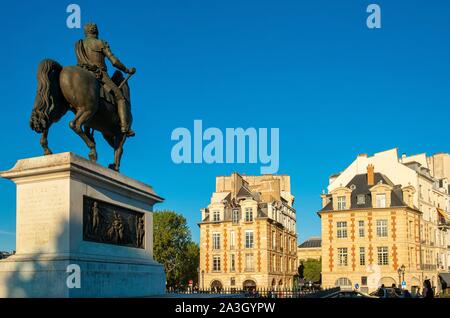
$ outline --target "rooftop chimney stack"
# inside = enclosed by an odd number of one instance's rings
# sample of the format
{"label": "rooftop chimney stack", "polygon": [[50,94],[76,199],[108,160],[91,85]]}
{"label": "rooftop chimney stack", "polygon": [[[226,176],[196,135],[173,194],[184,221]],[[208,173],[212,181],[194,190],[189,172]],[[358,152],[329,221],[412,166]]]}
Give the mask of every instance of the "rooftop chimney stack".
{"label": "rooftop chimney stack", "polygon": [[370,185],[374,185],[374,166],[371,164],[370,163],[367,167],[367,184]]}

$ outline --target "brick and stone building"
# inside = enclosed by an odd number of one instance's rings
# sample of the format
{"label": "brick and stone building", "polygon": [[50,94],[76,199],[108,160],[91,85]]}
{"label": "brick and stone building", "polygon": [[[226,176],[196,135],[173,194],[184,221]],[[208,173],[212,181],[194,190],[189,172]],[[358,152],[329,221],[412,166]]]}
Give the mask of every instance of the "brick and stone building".
{"label": "brick and stone building", "polygon": [[207,207],[201,210],[200,235],[200,257],[199,284],[201,289],[228,289],[291,288],[293,284],[293,277],[297,273],[296,212],[293,207],[294,197],[290,191],[290,176],[283,175],[243,176],[234,172],[231,176],[220,176],[216,178],[216,188]]}
{"label": "brick and stone building", "polygon": [[352,288],[357,284],[365,291],[373,291],[382,284],[389,286],[406,281],[406,288],[413,291],[422,287],[422,281],[429,278],[437,293],[450,270],[449,254],[450,242],[449,230],[450,222],[450,206],[449,183],[450,160],[444,154],[428,157],[424,154],[412,156],[398,156],[396,148],[371,156],[359,155],[353,163],[342,172],[330,177],[327,193],[322,194],[322,208],[318,213],[321,218],[322,234],[322,287],[338,286]]}

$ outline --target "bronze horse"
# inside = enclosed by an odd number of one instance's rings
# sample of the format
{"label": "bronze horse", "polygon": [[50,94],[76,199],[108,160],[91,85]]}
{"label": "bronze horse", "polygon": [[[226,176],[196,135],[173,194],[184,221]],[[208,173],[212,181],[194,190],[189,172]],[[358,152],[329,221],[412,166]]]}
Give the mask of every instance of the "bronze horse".
{"label": "bronze horse", "polygon": [[[110,164],[109,168],[119,171],[120,163],[126,136],[121,131],[120,122],[115,104],[101,97],[100,91],[101,85],[92,72],[78,66],[68,66],[63,68],[58,62],[50,59],[45,59],[39,64],[37,73],[38,83],[37,92],[30,120],[30,125],[33,130],[42,134],[40,141],[45,155],[53,154],[49,148],[47,139],[49,130],[52,124],[56,122],[70,110],[76,115],[69,124],[70,128],[79,135],[90,149],[89,156],[90,160],[95,162],[97,158],[96,146],[94,138],[94,130],[100,131],[107,142],[114,150],[114,163]],[[121,71],[116,71],[111,79],[119,85],[123,80]],[[129,88],[126,82],[122,87],[126,100],[130,103]]]}

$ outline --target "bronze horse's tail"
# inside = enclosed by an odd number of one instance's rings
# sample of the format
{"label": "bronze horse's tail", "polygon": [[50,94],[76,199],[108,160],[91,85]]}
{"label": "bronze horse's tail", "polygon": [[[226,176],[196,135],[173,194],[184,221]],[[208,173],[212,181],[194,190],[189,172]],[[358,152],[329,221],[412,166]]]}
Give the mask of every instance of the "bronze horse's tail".
{"label": "bronze horse's tail", "polygon": [[58,62],[50,59],[43,59],[39,65],[37,75],[38,83],[37,92],[30,120],[30,127],[36,132],[41,133],[48,129],[53,122],[57,122],[67,111],[67,103],[62,94],[59,83],[59,77],[62,67]]}

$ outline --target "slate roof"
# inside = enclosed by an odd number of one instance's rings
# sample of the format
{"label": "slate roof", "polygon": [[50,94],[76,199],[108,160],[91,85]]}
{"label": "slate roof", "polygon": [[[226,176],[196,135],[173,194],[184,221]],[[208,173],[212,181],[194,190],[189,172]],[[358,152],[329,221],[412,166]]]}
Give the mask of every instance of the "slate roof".
{"label": "slate roof", "polygon": [[309,238],[309,239],[305,241],[297,247],[302,248],[317,248],[321,247],[321,238]]}
{"label": "slate roof", "polygon": [[244,197],[253,197],[251,191],[245,187],[243,185],[238,192],[236,196],[237,198]]}
{"label": "slate roof", "polygon": [[[256,214],[254,216],[258,218],[268,217],[268,204],[264,202],[260,202],[260,197],[258,192],[252,192],[246,187],[242,186],[237,193],[236,198],[239,199],[247,198],[251,198],[258,202]],[[235,202],[232,198],[230,193],[222,200],[227,202],[224,211],[224,217],[222,221],[227,221],[232,219],[232,211],[237,208],[241,213],[245,213],[241,209],[240,205],[235,206]],[[212,221],[212,217],[210,216],[211,212],[208,208],[204,209],[208,212],[206,216],[201,222],[208,222]]]}
{"label": "slate roof", "polygon": [[[403,193],[400,185],[394,185],[390,179],[386,176],[380,173],[374,173],[374,185],[368,185],[367,180],[367,174],[363,174],[355,175],[351,181],[345,186],[352,190],[351,197],[351,205],[350,209],[365,208],[372,208],[372,199],[370,190],[375,184],[381,183],[386,184],[394,188],[391,192],[391,207],[399,207],[407,205],[403,201]],[[321,211],[329,211],[333,210],[333,203],[331,198],[330,201]],[[364,200],[358,201],[358,197],[364,197]]]}

